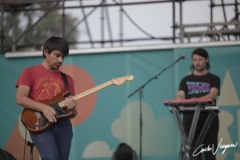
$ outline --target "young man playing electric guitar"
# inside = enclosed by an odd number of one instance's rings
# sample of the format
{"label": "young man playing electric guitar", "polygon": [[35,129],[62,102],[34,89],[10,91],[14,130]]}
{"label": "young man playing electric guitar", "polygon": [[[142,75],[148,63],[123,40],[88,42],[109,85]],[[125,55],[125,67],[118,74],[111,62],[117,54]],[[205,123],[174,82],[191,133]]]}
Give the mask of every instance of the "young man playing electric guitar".
{"label": "young man playing electric guitar", "polygon": [[[43,160],[68,160],[71,144],[71,140],[73,135],[72,130],[72,125],[69,118],[74,118],[77,114],[76,106],[77,102],[72,97],[75,93],[74,88],[74,84],[73,80],[69,75],[65,75],[65,81],[62,74],[59,70],[63,62],[65,57],[69,54],[69,49],[68,45],[64,39],[60,37],[50,37],[45,43],[43,47],[43,56],[44,60],[41,64],[24,69],[16,83],[17,90],[16,97],[16,103],[21,106],[28,111],[35,111],[32,113],[36,114],[37,122],[34,122],[33,131],[35,128],[36,132],[42,127],[39,125],[40,119],[45,118],[44,123],[51,124],[51,127],[39,133],[32,132],[30,130],[30,136],[36,147],[40,155]],[[64,91],[69,91],[71,95],[65,98],[63,102],[65,107],[63,107],[70,116],[66,118],[57,119],[59,113],[52,107],[47,102]],[[40,124],[43,125],[43,122]]]}

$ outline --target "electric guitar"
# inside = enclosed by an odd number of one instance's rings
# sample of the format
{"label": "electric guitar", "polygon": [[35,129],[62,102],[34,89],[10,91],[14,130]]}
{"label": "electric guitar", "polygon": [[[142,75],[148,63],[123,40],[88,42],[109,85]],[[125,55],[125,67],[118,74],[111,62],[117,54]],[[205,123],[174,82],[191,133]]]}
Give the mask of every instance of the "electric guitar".
{"label": "electric guitar", "polygon": [[[36,133],[40,133],[45,131],[46,130],[54,124],[54,122],[49,122],[42,112],[24,108],[21,114],[21,118],[22,122],[30,132]],[[56,114],[56,119],[66,119],[71,117],[72,116],[72,112],[65,109],[64,101],[65,97],[69,96],[69,91],[63,91],[51,99],[47,101],[41,102],[43,103],[50,106],[55,110]],[[72,97],[76,100],[78,100],[95,92],[113,84],[120,85],[121,85],[126,81],[132,81],[135,77],[131,75],[127,76],[121,77],[115,78],[102,84],[74,96]]]}

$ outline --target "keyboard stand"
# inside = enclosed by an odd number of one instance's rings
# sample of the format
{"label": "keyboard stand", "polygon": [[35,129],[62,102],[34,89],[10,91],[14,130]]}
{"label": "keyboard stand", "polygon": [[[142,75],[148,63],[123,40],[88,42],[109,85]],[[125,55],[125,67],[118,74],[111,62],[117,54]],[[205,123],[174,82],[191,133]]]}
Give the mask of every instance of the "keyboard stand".
{"label": "keyboard stand", "polygon": [[201,145],[210,127],[215,116],[217,116],[217,113],[216,112],[218,111],[210,110],[209,109],[209,113],[207,118],[201,131],[198,137],[193,149],[195,150],[196,148],[197,150],[197,146],[198,148],[200,144]]}
{"label": "keyboard stand", "polygon": [[[213,105],[215,105],[215,101],[213,99],[209,98],[200,98],[198,99],[191,99],[171,100],[164,100],[163,102],[166,106],[170,106],[170,111],[173,113],[176,123],[182,142],[182,147],[181,149],[183,153],[181,156],[182,160],[192,160],[196,159],[196,155],[194,157],[192,153],[196,150],[194,149],[199,146],[203,141],[211,125],[214,118],[217,114],[216,112],[219,112],[218,107]],[[192,145],[195,134],[200,114],[203,110],[209,112],[208,116],[201,131],[199,136],[198,136],[196,141],[194,145],[193,143]],[[193,112],[193,117],[192,121],[188,135],[185,131],[183,123],[180,116],[180,112],[182,113],[186,111],[190,111]],[[186,106],[180,108],[179,106]]]}
{"label": "keyboard stand", "polygon": [[[202,143],[210,127],[215,116],[217,116],[218,111],[219,113],[218,106],[212,106],[210,107],[206,107],[202,108],[205,112],[209,112],[208,115],[208,116],[205,122],[199,135],[200,136],[198,136],[193,148],[192,147],[191,153],[193,153]],[[188,110],[190,111],[194,109],[191,109],[196,107],[187,107],[189,108],[180,109],[180,113],[184,113],[183,112]]]}
{"label": "keyboard stand", "polygon": [[191,160],[192,160],[190,156],[191,156],[190,151],[190,144],[189,146],[187,135],[186,135],[184,127],[182,123],[181,124],[181,120],[178,109],[177,107],[172,107],[170,108],[174,116],[178,130],[179,130],[179,132],[182,142],[182,149],[186,158],[184,159]]}
{"label": "keyboard stand", "polygon": [[201,108],[200,104],[196,104],[196,105],[193,118],[190,129],[188,136],[185,132],[185,130],[182,121],[180,117],[179,111],[179,107],[177,106],[172,106],[171,109],[175,119],[182,141],[183,145],[182,147],[183,155],[183,160],[193,160],[193,158],[191,152],[191,145],[195,134],[196,128],[198,121],[201,109]]}
{"label": "keyboard stand", "polygon": [[[201,111],[202,110],[206,107],[199,103],[198,102],[192,111],[194,114],[190,129],[188,136],[185,132],[183,123],[180,116],[180,111],[182,114],[183,110],[178,108],[180,107],[176,105],[170,107],[170,111],[173,113],[182,142],[182,152],[183,150],[182,160],[194,160],[195,158],[192,153],[194,152],[197,147],[201,144],[205,137],[211,125],[214,118],[217,114],[216,113],[217,111],[209,109],[209,113],[207,118],[201,131],[199,135],[195,144],[192,144],[193,140],[195,135],[196,129]],[[192,145],[194,146],[192,149]]]}

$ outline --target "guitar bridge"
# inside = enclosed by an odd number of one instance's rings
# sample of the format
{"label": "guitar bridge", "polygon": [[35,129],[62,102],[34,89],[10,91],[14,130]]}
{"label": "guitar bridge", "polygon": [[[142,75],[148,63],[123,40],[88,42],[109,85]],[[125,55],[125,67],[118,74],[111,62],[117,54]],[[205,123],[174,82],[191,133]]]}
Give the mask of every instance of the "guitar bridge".
{"label": "guitar bridge", "polygon": [[43,118],[42,117],[40,113],[39,112],[35,112],[36,118],[37,116],[37,121],[34,126],[37,131],[38,129],[39,123],[39,119]]}

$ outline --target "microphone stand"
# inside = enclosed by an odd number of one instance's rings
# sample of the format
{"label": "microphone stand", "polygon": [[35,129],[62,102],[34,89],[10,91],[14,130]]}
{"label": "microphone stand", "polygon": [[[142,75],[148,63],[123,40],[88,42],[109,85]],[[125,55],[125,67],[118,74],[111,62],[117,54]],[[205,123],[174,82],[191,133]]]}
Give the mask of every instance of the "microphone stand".
{"label": "microphone stand", "polygon": [[139,157],[140,155],[140,160],[142,160],[142,128],[143,124],[142,115],[142,102],[143,92],[143,88],[154,79],[158,79],[158,76],[162,74],[163,72],[169,68],[170,68],[176,64],[176,63],[182,59],[185,59],[185,56],[182,56],[179,58],[174,62],[167,67],[165,68],[160,72],[156,75],[151,78],[145,83],[141,86],[128,96],[128,98],[129,98],[137,92],[139,92],[140,104],[140,150]]}
{"label": "microphone stand", "polygon": [[33,147],[35,146],[33,142],[32,144],[30,141],[27,142],[28,146],[32,147],[30,149],[30,159],[33,160]]}

